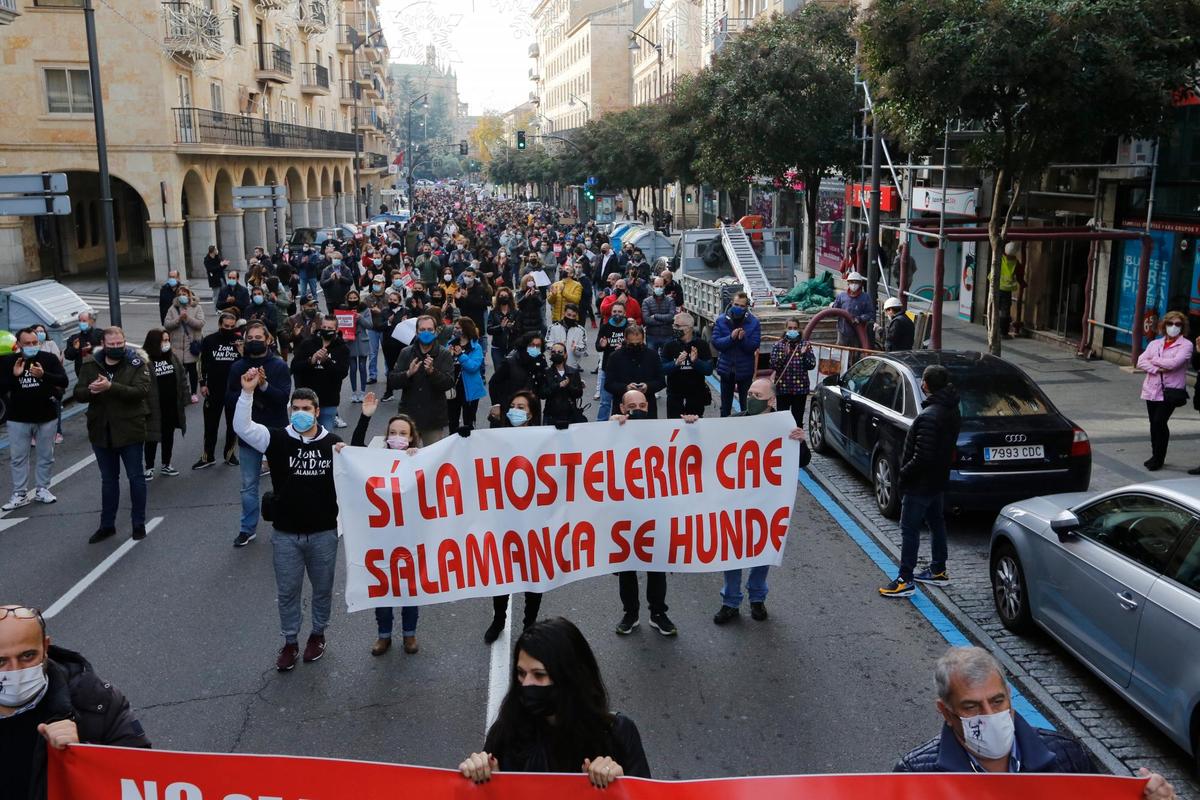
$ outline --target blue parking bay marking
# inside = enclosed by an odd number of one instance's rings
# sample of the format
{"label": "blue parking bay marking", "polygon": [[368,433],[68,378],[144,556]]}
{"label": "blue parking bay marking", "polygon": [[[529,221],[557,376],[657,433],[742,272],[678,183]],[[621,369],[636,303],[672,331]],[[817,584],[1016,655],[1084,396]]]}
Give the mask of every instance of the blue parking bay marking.
{"label": "blue parking bay marking", "polygon": [[[878,545],[804,469],[800,469],[798,481],[830,515],[850,538],[855,542],[888,578],[894,577],[897,567]],[[951,646],[969,646],[973,644],[919,588],[911,598],[913,605]],[[1010,683],[1013,707],[1030,725],[1054,731],[1055,726],[1023,696],[1017,688]]]}

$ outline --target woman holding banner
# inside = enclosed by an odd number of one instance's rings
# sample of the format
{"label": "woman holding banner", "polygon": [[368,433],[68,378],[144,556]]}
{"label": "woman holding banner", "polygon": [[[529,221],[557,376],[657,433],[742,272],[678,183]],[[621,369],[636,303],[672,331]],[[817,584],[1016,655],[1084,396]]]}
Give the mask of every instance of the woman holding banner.
{"label": "woman holding banner", "polygon": [[[403,413],[390,417],[387,425],[384,445],[387,449],[402,450],[411,455],[421,446],[420,435],[413,420]],[[375,612],[378,632],[377,639],[370,649],[373,656],[380,656],[390,650],[394,620],[394,610],[389,607],[376,607]],[[419,606],[401,607],[401,621],[404,653],[415,654],[419,649],[416,638]],[[368,392],[362,400],[362,413],[351,438],[351,446],[361,447],[366,445],[366,435],[370,420],[378,407],[378,401],[374,392]]]}
{"label": "woman holding banner", "polygon": [[[535,394],[529,390],[519,390],[512,397],[499,425],[502,428],[519,428],[540,426],[542,422],[539,403]],[[494,618],[484,635],[485,644],[491,645],[497,640],[505,625],[510,595],[504,594],[493,597]],[[543,595],[538,592],[526,592],[523,622],[523,629],[527,630],[536,622]]]}
{"label": "woman holding banner", "polygon": [[628,717],[609,711],[607,694],[594,654],[578,628],[566,619],[558,618],[540,621],[524,631],[515,646],[511,683],[496,720],[487,733],[483,752],[473,753],[458,766],[463,775],[477,783],[486,782],[496,771],[584,773],[595,787],[604,788],[623,775],[650,779],[650,770],[636,725]]}

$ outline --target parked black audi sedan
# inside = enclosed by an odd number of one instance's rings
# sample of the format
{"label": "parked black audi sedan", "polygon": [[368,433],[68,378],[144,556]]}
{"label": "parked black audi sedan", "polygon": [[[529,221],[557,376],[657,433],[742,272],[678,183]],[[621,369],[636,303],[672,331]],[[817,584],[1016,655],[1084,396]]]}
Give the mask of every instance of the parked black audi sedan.
{"label": "parked black audi sedan", "polygon": [[962,424],[946,496],[946,506],[962,508],[996,508],[1020,499],[1053,493],[1087,491],[1091,479],[1091,447],[1086,433],[1058,411],[1036,384],[1019,368],[992,355],[962,351],[913,351],[878,354],[863,358],[840,376],[829,376],[814,391],[808,411],[808,440],[816,452],[836,451],[861,473],[871,478],[879,511],[894,519],[899,515],[900,493],[896,484],[905,436],[925,397],[920,389],[922,371],[931,364],[943,364],[959,392]]}

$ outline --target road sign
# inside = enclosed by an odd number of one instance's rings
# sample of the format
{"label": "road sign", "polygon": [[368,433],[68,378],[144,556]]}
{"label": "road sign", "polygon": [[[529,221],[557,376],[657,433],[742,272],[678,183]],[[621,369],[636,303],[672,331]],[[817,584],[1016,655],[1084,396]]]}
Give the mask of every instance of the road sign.
{"label": "road sign", "polygon": [[234,196],[233,203],[234,208],[246,210],[252,210],[278,208],[286,208],[288,204],[286,198],[280,197],[257,197],[253,196],[247,197],[240,197]]}
{"label": "road sign", "polygon": [[68,190],[66,173],[42,173],[36,174],[0,175],[0,194],[65,194]]}
{"label": "road sign", "polygon": [[280,185],[272,186],[249,186],[235,187],[232,193],[235,198],[241,197],[245,198],[252,197],[286,197],[287,192],[286,186]]}
{"label": "road sign", "polygon": [[598,180],[596,176],[589,176],[586,182],[588,186],[594,186],[598,184]]}
{"label": "road sign", "polygon": [[388,174],[394,175],[399,173],[399,164],[393,163],[388,165]]}
{"label": "road sign", "polygon": [[4,198],[0,198],[0,216],[10,215],[15,216],[66,215],[71,213],[70,197],[66,195],[48,195],[42,195]]}

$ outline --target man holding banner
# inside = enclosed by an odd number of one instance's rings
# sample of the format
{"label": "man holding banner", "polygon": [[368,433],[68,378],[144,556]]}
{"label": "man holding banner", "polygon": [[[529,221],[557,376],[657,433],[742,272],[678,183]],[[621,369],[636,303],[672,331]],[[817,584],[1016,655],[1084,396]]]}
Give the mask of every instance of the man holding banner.
{"label": "man holding banner", "polygon": [[302,657],[306,663],[321,659],[326,646],[324,632],[330,615],[338,546],[337,525],[338,505],[333,476],[333,454],[344,446],[339,437],[323,428],[318,421],[320,410],[317,394],[310,389],[299,388],[291,393],[288,427],[269,428],[252,420],[251,413],[258,376],[251,370],[241,376],[241,391],[234,413],[234,430],[247,446],[266,456],[271,469],[274,494],[264,497],[263,518],[273,523],[272,546],[283,645],[277,656],[276,667],[280,672],[294,669],[299,652],[298,637],[302,617],[301,598],[304,575],[307,571],[312,588],[312,628]]}
{"label": "man holding banner", "polygon": [[[941,734],[908,753],[893,768],[897,772],[1002,773],[1055,773],[1092,774],[1096,771],[1088,751],[1075,738],[1053,731],[1034,728],[1012,708],[1010,689],[1001,665],[989,652],[979,647],[951,647],[935,664],[935,679],[938,695],[936,707],[944,722]],[[1176,796],[1174,789],[1162,776],[1142,768],[1139,777],[1149,778],[1143,790],[1143,800],[1173,800]]]}

